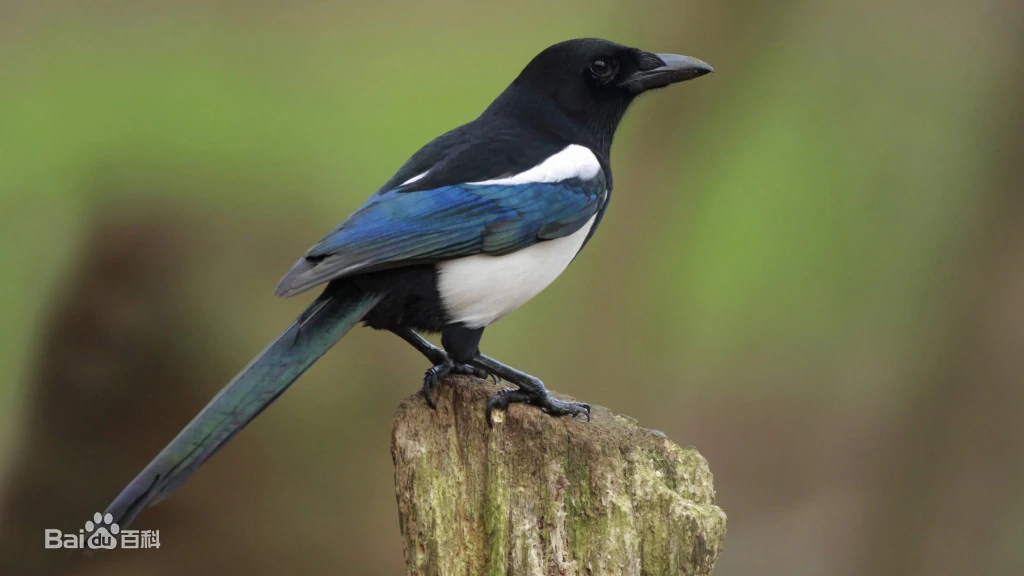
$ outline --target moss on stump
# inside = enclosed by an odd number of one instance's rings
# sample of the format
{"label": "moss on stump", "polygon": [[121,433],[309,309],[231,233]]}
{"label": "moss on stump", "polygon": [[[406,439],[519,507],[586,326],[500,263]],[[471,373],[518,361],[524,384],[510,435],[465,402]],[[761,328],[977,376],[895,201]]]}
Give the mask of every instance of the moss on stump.
{"label": "moss on stump", "polygon": [[484,421],[484,406],[497,387],[472,378],[454,377],[436,387],[437,410],[429,409],[420,393],[405,399],[398,408],[391,441],[400,522],[409,574],[426,576],[531,575],[655,575],[709,574],[723,545],[727,518],[716,502],[711,473],[705,459],[694,448],[680,448],[659,432],[640,428],[635,421],[594,405],[591,422],[551,417],[530,406],[514,405],[508,413],[496,413],[493,430]]}

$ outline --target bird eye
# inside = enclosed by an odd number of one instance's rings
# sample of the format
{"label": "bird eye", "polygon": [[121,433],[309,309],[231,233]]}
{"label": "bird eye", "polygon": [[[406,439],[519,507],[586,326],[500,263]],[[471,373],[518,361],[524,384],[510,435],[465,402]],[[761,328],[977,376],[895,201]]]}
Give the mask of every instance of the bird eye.
{"label": "bird eye", "polygon": [[614,77],[617,72],[617,63],[613,60],[598,59],[593,61],[589,67],[589,71],[594,78],[599,80],[606,81]]}

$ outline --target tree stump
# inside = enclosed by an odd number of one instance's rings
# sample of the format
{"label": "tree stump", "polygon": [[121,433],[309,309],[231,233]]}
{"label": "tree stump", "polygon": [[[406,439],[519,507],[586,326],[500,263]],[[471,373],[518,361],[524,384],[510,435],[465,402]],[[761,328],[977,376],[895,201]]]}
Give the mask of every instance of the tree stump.
{"label": "tree stump", "polygon": [[727,517],[715,503],[711,472],[705,459],[694,448],[680,448],[659,432],[640,428],[634,420],[594,405],[591,421],[549,417],[533,406],[514,405],[508,413],[496,413],[494,428],[488,427],[484,417],[485,401],[499,388],[468,377],[451,377],[436,388],[437,410],[429,409],[420,393],[403,400],[397,411],[392,440],[399,516],[409,574],[418,576],[543,575],[709,575],[723,545]]}

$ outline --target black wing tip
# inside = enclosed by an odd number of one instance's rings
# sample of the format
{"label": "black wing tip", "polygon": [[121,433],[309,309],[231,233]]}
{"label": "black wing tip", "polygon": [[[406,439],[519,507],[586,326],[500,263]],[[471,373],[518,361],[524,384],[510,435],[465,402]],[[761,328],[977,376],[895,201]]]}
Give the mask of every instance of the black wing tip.
{"label": "black wing tip", "polygon": [[283,298],[288,298],[307,291],[316,286],[322,283],[322,281],[311,281],[307,278],[289,276],[283,278],[274,291],[274,295]]}
{"label": "black wing tip", "polygon": [[312,288],[315,284],[310,284],[307,277],[308,273],[316,267],[316,262],[302,256],[285,275],[279,282],[274,291],[274,295],[279,297],[286,298],[293,296]]}
{"label": "black wing tip", "polygon": [[274,295],[278,297],[287,298],[298,293],[297,291],[293,289],[293,284],[292,279],[287,276],[281,280],[274,290]]}
{"label": "black wing tip", "polygon": [[304,256],[290,269],[280,281],[274,291],[275,296],[287,298],[305,292],[322,284],[336,280],[357,271],[367,271],[364,267],[352,263],[351,259],[343,259],[333,256],[312,258]]}

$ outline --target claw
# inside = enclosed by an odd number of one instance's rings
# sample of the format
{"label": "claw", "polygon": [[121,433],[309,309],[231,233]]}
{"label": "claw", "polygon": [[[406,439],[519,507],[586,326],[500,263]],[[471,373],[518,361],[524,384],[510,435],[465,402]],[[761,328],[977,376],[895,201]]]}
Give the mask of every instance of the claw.
{"label": "claw", "polygon": [[488,423],[489,427],[493,428],[493,422],[492,413],[495,408],[502,409],[507,409],[511,403],[522,402],[529,402],[529,396],[518,389],[503,389],[492,395],[487,404],[485,411],[485,416]]}
{"label": "claw", "polygon": [[497,384],[497,376],[482,368],[467,364],[455,364],[452,372],[457,374],[468,375],[484,380],[491,379]]}
{"label": "claw", "polygon": [[447,359],[443,362],[433,366],[425,372],[423,384],[423,391],[426,402],[430,408],[436,409],[436,405],[433,399],[432,391],[437,386],[438,382],[452,372],[454,365],[450,360]]}
{"label": "claw", "polygon": [[589,404],[583,403],[572,403],[579,409],[571,415],[574,419],[577,416],[582,415],[586,417],[586,421],[589,422],[591,421],[591,408]]}
{"label": "claw", "polygon": [[482,368],[475,367],[468,364],[457,364],[446,356],[442,361],[436,364],[426,371],[424,375],[423,388],[423,393],[428,406],[435,409],[437,408],[433,399],[433,390],[441,380],[451,374],[471,375],[484,380],[491,377],[497,385],[498,381],[497,376]]}
{"label": "claw", "polygon": [[491,380],[496,386],[499,382],[497,375],[496,375],[485,370],[481,368],[475,368],[475,376],[483,380]]}
{"label": "claw", "polygon": [[591,415],[591,408],[589,404],[576,402],[563,402],[552,397],[545,391],[533,393],[519,389],[505,389],[493,394],[486,405],[485,416],[489,426],[493,427],[492,413],[495,408],[507,409],[510,404],[517,403],[528,403],[538,406],[544,413],[555,416],[569,416],[574,418],[579,415],[584,415],[589,423]]}

